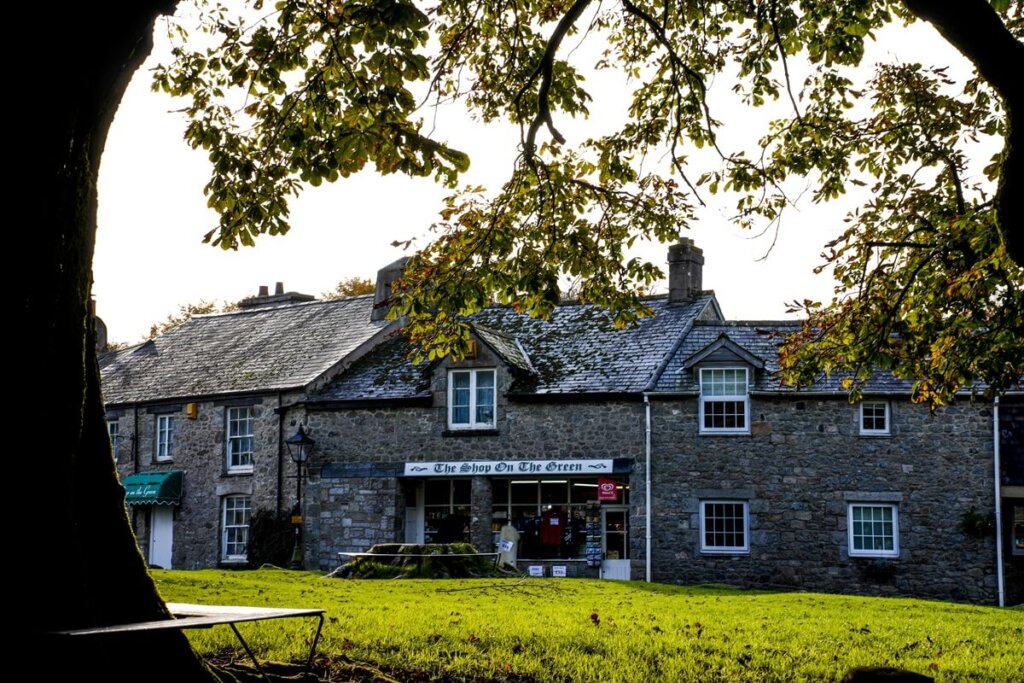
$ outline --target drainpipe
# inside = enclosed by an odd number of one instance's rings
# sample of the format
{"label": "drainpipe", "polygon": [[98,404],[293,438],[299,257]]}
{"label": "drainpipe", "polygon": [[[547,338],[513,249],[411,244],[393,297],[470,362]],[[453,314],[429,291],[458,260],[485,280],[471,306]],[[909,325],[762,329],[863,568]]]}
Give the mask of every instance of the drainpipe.
{"label": "drainpipe", "polygon": [[993,403],[993,420],[994,452],[993,456],[994,478],[996,551],[997,597],[999,607],[1004,607],[1004,584],[1002,546],[1003,540],[1001,506],[1001,480],[999,405],[999,397],[996,396]]}
{"label": "drainpipe", "polygon": [[652,512],[651,493],[651,464],[652,442],[651,415],[651,406],[648,393],[644,392],[643,396],[645,407],[645,527],[645,582],[652,582],[651,550],[652,536],[652,525],[651,516]]}
{"label": "drainpipe", "polygon": [[131,438],[132,444],[131,443],[133,464],[133,472],[137,474],[140,470],[139,461],[139,451],[138,446],[139,440],[138,436],[139,432],[138,402],[133,405],[133,433]]}
{"label": "drainpipe", "polygon": [[283,435],[285,416],[282,406],[282,394],[279,390],[277,393],[277,407],[276,411],[279,417],[278,423],[277,456],[277,476],[276,499],[276,512],[280,513],[282,509],[283,493],[282,494],[283,480]]}

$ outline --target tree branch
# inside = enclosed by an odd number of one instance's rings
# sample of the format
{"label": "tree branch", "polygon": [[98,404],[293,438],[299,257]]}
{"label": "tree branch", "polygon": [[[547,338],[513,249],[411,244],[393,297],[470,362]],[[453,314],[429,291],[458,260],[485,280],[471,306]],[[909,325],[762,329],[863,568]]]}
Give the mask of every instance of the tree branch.
{"label": "tree branch", "polygon": [[[546,125],[553,138],[563,144],[565,139],[554,126],[550,109],[549,96],[553,78],[554,60],[562,40],[590,2],[590,0],[576,0],[559,22],[549,39],[538,67],[525,86],[524,91],[539,75],[541,79],[538,93],[537,112],[528,130],[524,146],[524,152],[528,160],[532,160],[536,150],[536,137],[541,125]],[[518,94],[516,100],[520,99]]]}
{"label": "tree branch", "polygon": [[980,74],[1003,99],[1007,115],[1007,136],[996,199],[997,220],[1008,255],[1019,265],[1024,266],[1024,187],[1024,104],[1024,79],[1020,78],[1020,65],[1024,63],[1024,44],[1013,35],[987,0],[948,0],[937,2],[930,0],[903,0],[903,4],[913,15],[932,24],[944,38],[974,64]]}

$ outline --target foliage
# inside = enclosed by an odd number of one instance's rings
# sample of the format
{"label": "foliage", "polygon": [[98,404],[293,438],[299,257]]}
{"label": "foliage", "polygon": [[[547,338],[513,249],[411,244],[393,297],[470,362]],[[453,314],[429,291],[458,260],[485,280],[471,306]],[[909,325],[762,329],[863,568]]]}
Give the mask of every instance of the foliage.
{"label": "foliage", "polygon": [[267,509],[256,510],[251,519],[247,554],[250,564],[256,568],[267,564],[282,567],[286,566],[290,559],[294,548],[294,527],[291,523],[291,514],[287,511],[275,511]]}
{"label": "foliage", "polygon": [[147,339],[153,339],[172,330],[197,315],[205,315],[220,312],[230,312],[238,310],[238,305],[234,303],[226,303],[220,307],[213,301],[201,300],[197,303],[190,303],[179,305],[177,313],[169,314],[164,321],[155,323],[151,326]]}
{"label": "foliage", "polygon": [[[325,608],[328,616],[319,650],[328,660],[347,659],[371,663],[403,680],[644,682],[651,681],[836,681],[850,667],[886,664],[954,681],[1010,681],[1019,674],[1019,644],[1024,632],[1019,612],[920,600],[868,598],[804,593],[769,593],[717,587],[690,587],[577,579],[519,579],[332,581],[311,573],[265,570],[241,573],[206,570],[153,572],[161,593],[170,601]],[[313,628],[294,619],[239,627],[262,658],[299,660]],[[237,646],[229,629],[189,632],[195,648],[206,654]]]}
{"label": "foliage", "polygon": [[335,287],[334,290],[322,293],[320,298],[324,300],[333,300],[355,296],[371,294],[375,293],[375,285],[374,281],[368,278],[361,278],[357,276],[351,276],[341,280]]}
{"label": "foliage", "polygon": [[[205,239],[224,248],[251,245],[259,234],[287,232],[288,200],[305,184],[331,182],[372,165],[380,172],[432,177],[453,189],[434,228],[437,239],[413,258],[391,311],[409,318],[407,330],[426,358],[463,351],[469,333],[463,317],[496,300],[537,316],[552,312],[565,279],[576,281],[580,300],[607,306],[620,326],[651,312],[638,294],[663,275],[657,267],[628,255],[637,240],[675,241],[709,193],[733,196],[739,225],[776,228],[785,211],[807,187],[813,202],[831,201],[858,187],[868,199],[848,216],[848,229],[824,254],[838,281],[833,301],[795,304],[810,320],[785,348],[782,366],[787,380],[807,383],[821,373],[842,373],[854,399],[874,366],[915,380],[915,399],[941,405],[965,387],[997,393],[1014,386],[1024,373],[1024,246],[1020,194],[1024,93],[1013,65],[1024,62],[1020,2],[966,0],[948,3],[902,1],[660,3],[652,0],[480,2],[437,0],[424,10],[410,0],[282,0],[255,21],[235,19],[217,5],[203,13],[200,29],[212,40],[211,47],[177,46],[173,65],[156,70],[155,86],[188,99],[186,141],[209,152],[214,171],[205,193],[221,220]],[[460,101],[483,121],[503,119],[521,127],[521,153],[502,188],[457,187],[469,157],[424,133],[414,87],[432,104]],[[569,144],[560,130],[569,117],[586,116],[593,103],[565,39],[605,41],[597,68],[615,69],[629,77],[628,120],[619,129]],[[932,22],[978,69],[960,83],[941,65],[882,63],[866,78],[865,46],[881,29],[918,16]],[[718,91],[725,87],[747,108],[765,107],[772,119],[751,145],[720,121]],[[969,163],[1007,141],[979,176]],[[797,63],[809,75],[793,83]]]}
{"label": "foliage", "polygon": [[973,538],[992,538],[996,530],[995,515],[992,511],[981,513],[977,512],[973,506],[969,511],[965,513],[961,522],[961,528],[966,535]]}
{"label": "foliage", "polygon": [[[466,543],[434,544],[393,544],[376,544],[368,550],[371,555],[356,557],[330,574],[334,577],[355,579],[432,578],[436,579],[493,577],[507,575],[504,571],[497,568],[492,556],[481,556],[473,545]],[[372,557],[375,552],[381,557]]]}

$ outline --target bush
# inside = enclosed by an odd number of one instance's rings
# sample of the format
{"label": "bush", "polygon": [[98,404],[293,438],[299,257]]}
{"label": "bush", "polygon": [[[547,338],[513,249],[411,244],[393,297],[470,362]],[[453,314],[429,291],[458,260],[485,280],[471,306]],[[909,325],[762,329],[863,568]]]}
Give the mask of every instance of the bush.
{"label": "bush", "polygon": [[250,522],[248,552],[249,565],[256,567],[260,567],[266,564],[285,567],[290,561],[294,545],[294,528],[290,520],[290,514],[284,511],[259,510],[253,514]]}

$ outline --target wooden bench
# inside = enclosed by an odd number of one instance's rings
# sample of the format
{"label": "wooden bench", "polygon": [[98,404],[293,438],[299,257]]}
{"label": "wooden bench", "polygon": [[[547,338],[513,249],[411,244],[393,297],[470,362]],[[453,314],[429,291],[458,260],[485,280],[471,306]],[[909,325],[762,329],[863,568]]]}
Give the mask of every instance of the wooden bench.
{"label": "wooden bench", "polygon": [[171,629],[182,630],[186,629],[207,628],[218,625],[229,625],[257,670],[265,680],[266,675],[251,649],[237,628],[238,623],[301,617],[317,617],[319,621],[315,635],[311,643],[305,666],[305,674],[309,673],[322,630],[325,610],[321,609],[268,608],[258,607],[189,604],[185,603],[165,603],[174,618],[168,619],[53,632],[60,636],[89,636],[144,632]]}

